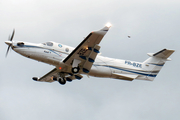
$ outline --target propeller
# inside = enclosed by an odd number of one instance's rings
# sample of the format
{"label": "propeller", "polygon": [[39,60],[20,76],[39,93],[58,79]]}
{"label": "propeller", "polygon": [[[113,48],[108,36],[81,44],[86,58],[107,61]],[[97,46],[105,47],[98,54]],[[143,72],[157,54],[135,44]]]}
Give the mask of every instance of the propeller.
{"label": "propeller", "polygon": [[10,35],[8,40],[10,41],[5,41],[5,42],[8,46],[7,52],[6,53],[6,57],[7,57],[10,47],[11,47],[13,38],[15,33],[15,29],[14,29],[12,34],[10,38]]}

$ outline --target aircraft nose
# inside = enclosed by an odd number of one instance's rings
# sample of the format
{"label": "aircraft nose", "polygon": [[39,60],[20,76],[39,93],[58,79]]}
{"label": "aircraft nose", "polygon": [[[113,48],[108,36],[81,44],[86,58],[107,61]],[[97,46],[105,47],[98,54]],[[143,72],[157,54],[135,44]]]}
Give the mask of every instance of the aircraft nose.
{"label": "aircraft nose", "polygon": [[4,42],[8,45],[12,45],[12,41],[6,41]]}

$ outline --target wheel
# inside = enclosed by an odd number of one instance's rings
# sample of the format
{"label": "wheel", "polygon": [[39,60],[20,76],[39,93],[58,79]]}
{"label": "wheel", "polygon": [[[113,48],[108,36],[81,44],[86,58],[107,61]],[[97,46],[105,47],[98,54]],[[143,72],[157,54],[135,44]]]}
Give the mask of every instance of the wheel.
{"label": "wheel", "polygon": [[66,84],[66,78],[65,77],[63,78],[59,78],[59,81],[58,82],[62,85]]}
{"label": "wheel", "polygon": [[74,73],[78,73],[79,71],[79,67],[75,67],[73,68],[72,69],[73,74]]}

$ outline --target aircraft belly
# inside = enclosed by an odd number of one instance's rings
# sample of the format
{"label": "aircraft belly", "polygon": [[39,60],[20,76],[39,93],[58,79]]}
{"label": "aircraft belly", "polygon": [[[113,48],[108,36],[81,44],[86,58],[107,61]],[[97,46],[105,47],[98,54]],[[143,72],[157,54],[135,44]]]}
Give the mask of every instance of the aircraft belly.
{"label": "aircraft belly", "polygon": [[63,58],[59,56],[52,54],[50,54],[52,53],[44,50],[45,49],[31,48],[17,48],[19,49],[14,49],[15,51],[24,56],[35,60],[43,62],[49,64],[55,65],[55,66],[59,65],[60,61],[62,61]]}
{"label": "aircraft belly", "polygon": [[14,48],[14,52],[15,51],[23,56],[33,59],[37,60],[35,58],[39,56],[40,55],[37,55],[36,49],[32,48]]}
{"label": "aircraft belly", "polygon": [[96,66],[93,65],[90,72],[89,71],[89,75],[96,77],[111,77],[112,73],[110,69],[108,68],[110,67]]}
{"label": "aircraft belly", "polygon": [[62,58],[58,57],[52,55],[42,54],[39,60],[46,63],[51,64],[55,66],[58,66],[60,63],[61,60],[62,62]]}

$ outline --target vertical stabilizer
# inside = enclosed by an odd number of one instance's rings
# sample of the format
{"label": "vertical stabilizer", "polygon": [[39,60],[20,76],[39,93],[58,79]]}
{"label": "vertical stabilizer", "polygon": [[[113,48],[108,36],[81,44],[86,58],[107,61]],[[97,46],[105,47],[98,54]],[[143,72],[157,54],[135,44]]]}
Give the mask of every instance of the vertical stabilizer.
{"label": "vertical stabilizer", "polygon": [[166,61],[170,61],[171,59],[168,57],[175,51],[173,50],[164,49],[158,52],[153,54],[154,53],[149,53],[147,54],[151,57],[149,58],[143,62],[143,66],[144,70],[146,70],[148,74],[147,75],[145,79],[148,80],[154,80],[154,79],[157,75],[161,69],[164,65]]}

